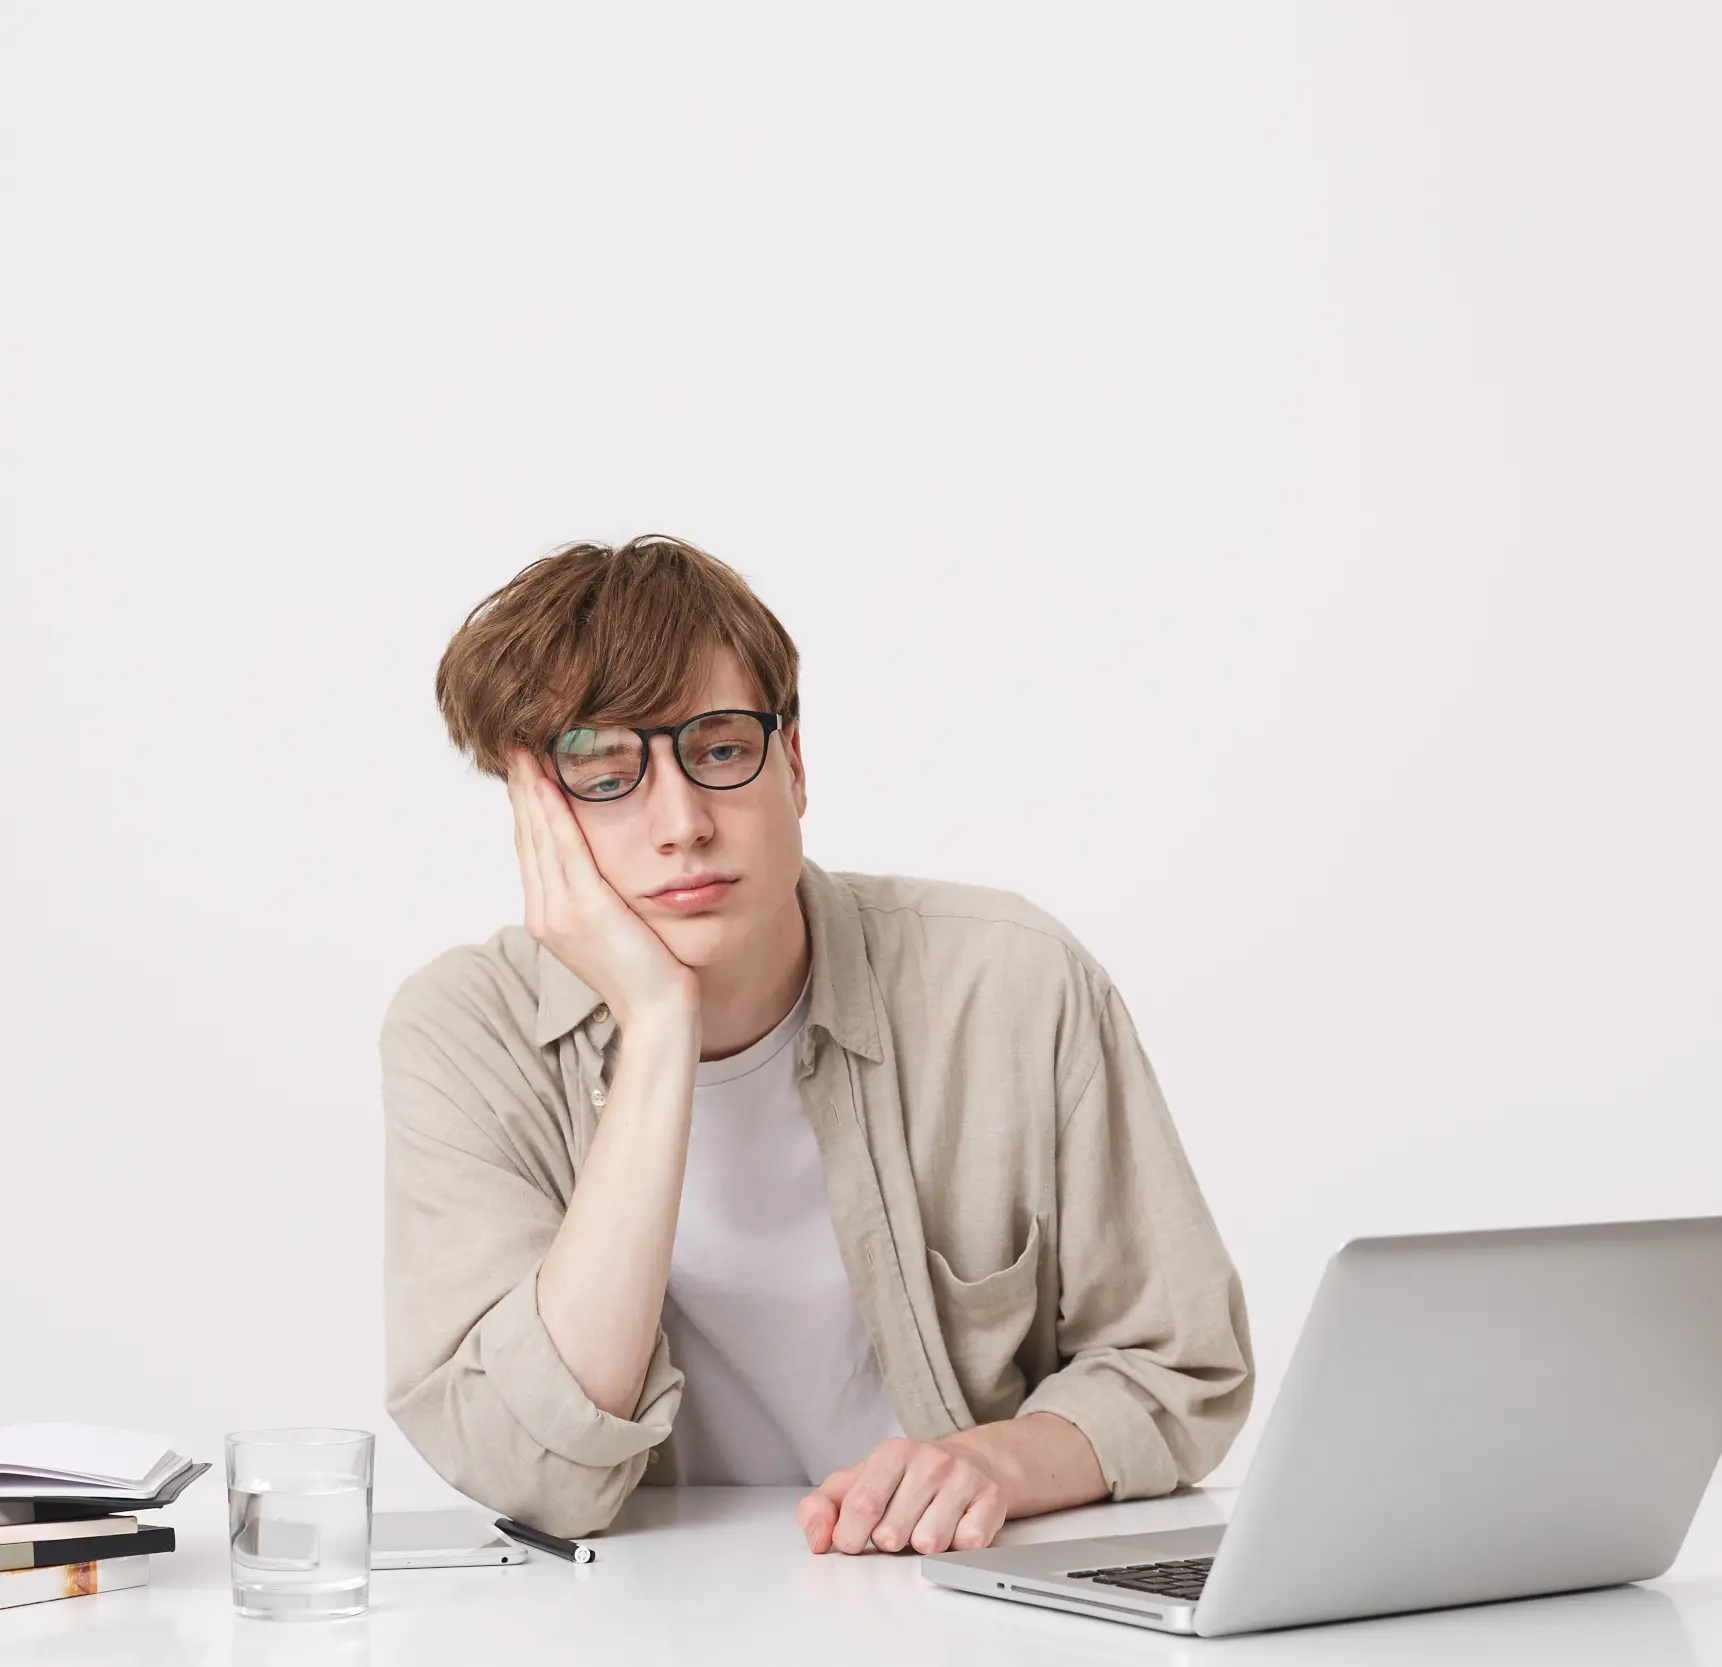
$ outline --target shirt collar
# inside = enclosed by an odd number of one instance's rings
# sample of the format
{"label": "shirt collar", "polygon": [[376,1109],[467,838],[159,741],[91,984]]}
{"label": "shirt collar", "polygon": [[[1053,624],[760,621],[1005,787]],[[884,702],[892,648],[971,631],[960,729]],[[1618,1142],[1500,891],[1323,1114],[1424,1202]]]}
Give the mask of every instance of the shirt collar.
{"label": "shirt collar", "polygon": [[[840,1045],[877,1063],[883,1056],[872,992],[872,979],[858,905],[849,885],[804,857],[796,891],[808,924],[811,946],[811,984],[808,1023],[822,1028]],[[538,946],[539,992],[534,1043],[543,1048],[590,1020],[602,1001],[600,994],[573,973],[544,946]]]}

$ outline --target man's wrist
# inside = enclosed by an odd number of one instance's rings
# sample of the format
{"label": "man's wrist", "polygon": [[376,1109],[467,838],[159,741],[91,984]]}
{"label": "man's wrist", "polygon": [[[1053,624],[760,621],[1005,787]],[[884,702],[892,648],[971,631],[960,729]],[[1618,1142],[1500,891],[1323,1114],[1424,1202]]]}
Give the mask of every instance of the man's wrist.
{"label": "man's wrist", "polygon": [[619,1022],[618,1059],[643,1054],[649,1057],[666,1057],[678,1060],[690,1055],[697,1064],[703,1038],[702,1016],[698,1007],[690,1009],[671,1001],[652,1007]]}
{"label": "man's wrist", "polygon": [[936,1440],[934,1444],[948,1449],[979,1464],[997,1482],[1005,1503],[1007,1517],[1021,1514],[1018,1508],[1027,1491],[1028,1473],[1020,1444],[1000,1435],[1012,1421],[976,1425]]}
{"label": "man's wrist", "polygon": [[975,1460],[994,1477],[1004,1498],[1007,1517],[1029,1516],[1107,1498],[1109,1492],[1090,1442],[1072,1422],[1053,1412],[1033,1412],[1022,1416],[979,1425],[937,1439],[936,1443]]}

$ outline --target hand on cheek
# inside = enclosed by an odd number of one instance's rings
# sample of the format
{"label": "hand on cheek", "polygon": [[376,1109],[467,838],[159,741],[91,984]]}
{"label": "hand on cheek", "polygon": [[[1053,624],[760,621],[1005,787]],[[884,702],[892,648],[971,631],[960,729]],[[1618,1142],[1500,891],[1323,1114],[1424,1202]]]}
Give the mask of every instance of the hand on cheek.
{"label": "hand on cheek", "polygon": [[936,1443],[896,1439],[881,1444],[864,1461],[833,1473],[797,1504],[797,1519],[812,1551],[862,1552],[870,1542],[881,1551],[893,1552],[909,1548],[922,1553],[983,1548],[990,1543],[1007,1515],[1000,1481],[973,1457]]}

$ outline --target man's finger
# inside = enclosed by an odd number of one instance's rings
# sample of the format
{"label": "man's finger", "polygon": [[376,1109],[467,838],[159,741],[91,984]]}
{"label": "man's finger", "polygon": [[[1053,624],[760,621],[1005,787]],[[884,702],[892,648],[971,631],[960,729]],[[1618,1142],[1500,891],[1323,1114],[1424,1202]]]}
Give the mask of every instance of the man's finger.
{"label": "man's finger", "polygon": [[859,1463],[832,1473],[797,1504],[797,1519],[809,1541],[810,1550],[823,1553],[831,1548],[832,1535],[843,1499],[862,1467]]}
{"label": "man's finger", "polygon": [[1006,1507],[1002,1492],[994,1489],[992,1495],[985,1491],[974,1499],[958,1521],[951,1542],[951,1548],[960,1551],[983,1549],[991,1544],[1006,1519]]}
{"label": "man's finger", "polygon": [[946,1481],[925,1509],[909,1535],[911,1546],[923,1555],[950,1550],[957,1523],[977,1499],[977,1484],[983,1489],[987,1486],[971,1472],[959,1470]]}
{"label": "man's finger", "polygon": [[862,1468],[860,1462],[829,1474],[798,1506],[798,1518],[808,1536],[810,1549],[822,1554],[832,1548],[834,1532],[843,1501]]}
{"label": "man's finger", "polygon": [[515,843],[521,871],[525,902],[525,919],[530,926],[535,920],[541,930],[544,918],[544,891],[530,802],[532,787],[530,773],[520,767],[518,756],[510,772],[508,789],[515,820]]}
{"label": "man's finger", "polygon": [[830,1549],[832,1531],[837,1520],[838,1508],[836,1502],[822,1493],[816,1492],[804,1497],[797,1506],[797,1519],[811,1551],[823,1553]]}
{"label": "man's finger", "polygon": [[582,889],[598,874],[596,861],[574,814],[559,785],[540,769],[537,776],[546,784],[542,790],[534,786],[534,792],[542,794],[539,806],[555,852],[559,855],[570,885]]}
{"label": "man's finger", "polygon": [[587,891],[587,875],[577,866],[565,862],[553,830],[547,795],[560,791],[546,784],[534,763],[529,779],[525,797],[545,906],[554,915],[558,915],[565,899]]}
{"label": "man's finger", "polygon": [[878,1446],[861,1465],[858,1474],[844,1496],[832,1542],[839,1551],[857,1554],[865,1549],[872,1531],[883,1516],[902,1478],[908,1454],[913,1451],[914,1444],[907,1440],[891,1440]]}
{"label": "man's finger", "polygon": [[872,1531],[872,1542],[880,1551],[897,1552],[910,1544],[911,1535],[924,1513],[945,1485],[958,1460],[953,1452],[924,1444],[909,1459],[894,1495],[881,1520]]}

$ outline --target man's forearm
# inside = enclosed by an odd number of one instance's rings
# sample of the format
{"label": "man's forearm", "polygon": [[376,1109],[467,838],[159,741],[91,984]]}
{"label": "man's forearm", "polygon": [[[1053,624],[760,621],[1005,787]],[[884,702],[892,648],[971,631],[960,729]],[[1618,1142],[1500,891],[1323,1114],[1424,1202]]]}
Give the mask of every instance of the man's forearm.
{"label": "man's forearm", "polygon": [[685,1167],[693,1086],[701,1043],[697,1018],[674,1016],[622,1037],[609,1098],[563,1222],[541,1265],[536,1290],[544,1325],[565,1365],[595,1406],[618,1417],[631,1419],[650,1363],[666,1287]]}
{"label": "man's forearm", "polygon": [[1107,1498],[1110,1492],[1091,1444],[1077,1426],[1054,1412],[1037,1412],[1016,1418],[978,1425],[938,1440],[937,1445],[953,1448],[976,1459],[997,1478],[1005,1499],[1008,1518],[1031,1516]]}

